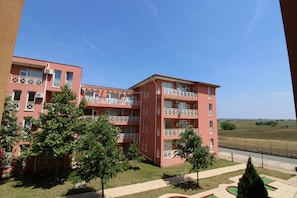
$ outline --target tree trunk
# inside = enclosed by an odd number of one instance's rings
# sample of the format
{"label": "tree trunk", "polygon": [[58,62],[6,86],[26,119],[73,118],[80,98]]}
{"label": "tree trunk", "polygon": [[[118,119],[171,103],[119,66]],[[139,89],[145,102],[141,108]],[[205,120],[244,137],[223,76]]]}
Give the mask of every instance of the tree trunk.
{"label": "tree trunk", "polygon": [[102,194],[102,198],[104,198],[105,197],[104,192],[104,184],[101,178],[101,182]]}
{"label": "tree trunk", "polygon": [[199,171],[196,172],[197,176],[197,188],[200,189],[199,178]]}

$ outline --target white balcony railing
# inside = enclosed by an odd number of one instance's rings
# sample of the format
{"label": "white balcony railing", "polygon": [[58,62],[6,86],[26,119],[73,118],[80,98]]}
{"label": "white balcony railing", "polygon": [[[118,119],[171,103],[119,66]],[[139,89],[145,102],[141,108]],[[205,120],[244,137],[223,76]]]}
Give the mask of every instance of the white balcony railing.
{"label": "white balcony railing", "polygon": [[138,106],[140,105],[139,101],[123,99],[112,98],[108,98],[96,97],[85,96],[85,98],[88,102],[100,104],[109,104],[126,105]]}
{"label": "white balcony railing", "polygon": [[[168,129],[165,129],[164,131],[164,135],[167,136],[178,136],[186,130],[186,128],[172,128]],[[194,128],[193,130],[198,134],[198,128]]]}
{"label": "white balcony railing", "polygon": [[198,97],[197,93],[193,92],[185,91],[178,89],[168,88],[164,88],[164,94],[167,95],[183,96],[187,97],[196,98]]}
{"label": "white balcony railing", "polygon": [[164,150],[163,153],[163,158],[173,158],[174,156],[174,154],[176,150]]}
{"label": "white balcony railing", "polygon": [[[126,123],[133,122],[139,122],[139,117],[135,116],[107,116],[109,121],[109,122],[113,123],[118,122],[122,122]],[[92,121],[97,121],[99,117],[97,116],[87,115],[86,115],[79,117],[82,119],[86,119]]]}
{"label": "white balcony railing", "polygon": [[138,133],[120,133],[118,140],[135,139],[138,139]]}
{"label": "white balcony railing", "polygon": [[25,110],[28,111],[34,111],[34,101],[27,101]]}
{"label": "white balcony railing", "polygon": [[192,109],[188,109],[172,108],[164,108],[164,114],[167,115],[171,115],[186,116],[198,116],[198,110]]}
{"label": "white balcony railing", "polygon": [[14,83],[26,84],[37,85],[41,85],[42,83],[42,78],[28,76],[12,75],[11,78],[11,82]]}
{"label": "white balcony railing", "polygon": [[11,102],[13,103],[13,105],[16,110],[19,110],[20,102],[20,100],[15,100]]}

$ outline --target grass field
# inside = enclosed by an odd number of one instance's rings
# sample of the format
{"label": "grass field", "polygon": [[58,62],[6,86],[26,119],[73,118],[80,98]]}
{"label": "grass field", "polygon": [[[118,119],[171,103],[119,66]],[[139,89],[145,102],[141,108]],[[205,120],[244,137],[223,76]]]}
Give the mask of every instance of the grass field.
{"label": "grass field", "polygon": [[[271,126],[256,126],[256,120],[234,120],[229,121],[237,126],[235,130],[222,130],[219,126],[219,146],[221,146],[246,150],[265,153],[291,157],[297,154],[297,128],[295,120],[287,120],[277,121],[277,125],[273,127]],[[220,121],[217,123],[220,124]]]}
{"label": "grass field", "polygon": [[[16,198],[27,197],[41,197],[45,198],[50,197],[57,197],[64,196],[70,194],[75,194],[83,192],[96,191],[101,190],[101,184],[99,179],[91,181],[86,189],[75,189],[73,184],[67,181],[63,182],[57,181],[50,178],[54,174],[40,177],[12,178],[5,179],[0,181],[0,197]],[[144,163],[139,163],[138,166],[141,169],[137,170],[132,169],[125,172],[120,173],[107,184],[104,188],[110,188],[114,187],[121,186],[154,180],[159,179],[164,179],[169,177],[176,176],[184,175],[190,173],[191,166],[188,164],[177,165],[168,167],[161,168],[150,164]],[[236,164],[229,161],[221,159],[218,159],[214,165],[208,169],[210,169],[228,166]]]}

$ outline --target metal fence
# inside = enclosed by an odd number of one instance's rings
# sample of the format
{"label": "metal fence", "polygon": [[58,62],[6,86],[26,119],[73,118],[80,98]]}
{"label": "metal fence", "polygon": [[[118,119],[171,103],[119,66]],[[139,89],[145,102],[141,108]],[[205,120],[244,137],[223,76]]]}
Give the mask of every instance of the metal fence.
{"label": "metal fence", "polygon": [[280,141],[274,140],[267,140],[253,139],[233,138],[221,137],[223,138],[219,138],[219,146],[222,147],[231,148],[241,150],[254,152],[267,154],[281,156],[286,157],[297,158],[297,142]]}

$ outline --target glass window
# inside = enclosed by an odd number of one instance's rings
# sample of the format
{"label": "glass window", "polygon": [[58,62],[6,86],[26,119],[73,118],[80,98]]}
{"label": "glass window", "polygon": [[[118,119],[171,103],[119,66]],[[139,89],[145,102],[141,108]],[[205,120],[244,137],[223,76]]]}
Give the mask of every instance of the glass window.
{"label": "glass window", "polygon": [[209,124],[209,131],[211,135],[213,132],[213,121],[210,121]]}
{"label": "glass window", "polygon": [[212,104],[209,104],[209,116],[212,116],[213,111],[212,113],[213,108],[212,110]]}
{"label": "glass window", "polygon": [[54,73],[54,78],[53,87],[60,87],[61,73],[61,71],[59,70],[55,70]]}
{"label": "glass window", "polygon": [[208,99],[211,99],[212,97],[212,91],[211,87],[208,87]]}
{"label": "glass window", "polygon": [[66,84],[70,87],[72,87],[73,76],[73,72],[66,72]]}
{"label": "glass window", "polygon": [[19,101],[21,98],[21,91],[19,90],[14,90],[13,95],[13,101]]}
{"label": "glass window", "polygon": [[28,97],[27,101],[30,102],[36,101],[35,100],[35,92],[28,92]]}

